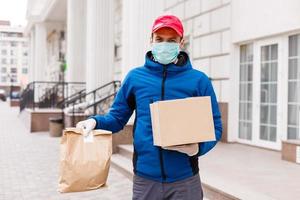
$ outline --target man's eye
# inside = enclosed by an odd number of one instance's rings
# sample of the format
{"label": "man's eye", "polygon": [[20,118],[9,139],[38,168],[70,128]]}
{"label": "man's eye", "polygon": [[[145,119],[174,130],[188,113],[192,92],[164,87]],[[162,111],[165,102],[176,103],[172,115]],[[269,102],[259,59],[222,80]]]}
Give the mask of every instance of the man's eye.
{"label": "man's eye", "polygon": [[163,41],[159,38],[158,37],[155,41],[159,42]]}

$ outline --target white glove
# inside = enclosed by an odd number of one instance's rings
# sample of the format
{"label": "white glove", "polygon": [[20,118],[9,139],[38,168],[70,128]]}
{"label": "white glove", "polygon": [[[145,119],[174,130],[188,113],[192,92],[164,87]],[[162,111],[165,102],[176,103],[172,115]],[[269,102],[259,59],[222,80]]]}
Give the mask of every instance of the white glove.
{"label": "white glove", "polygon": [[84,137],[87,137],[92,130],[96,127],[96,120],[92,118],[89,119],[81,121],[76,124],[76,128],[80,128],[84,131],[83,132]]}
{"label": "white glove", "polygon": [[162,147],[165,149],[178,151],[182,153],[184,153],[190,156],[193,156],[197,154],[199,150],[199,148],[198,143],[193,143],[195,144],[190,144],[178,145],[174,146]]}

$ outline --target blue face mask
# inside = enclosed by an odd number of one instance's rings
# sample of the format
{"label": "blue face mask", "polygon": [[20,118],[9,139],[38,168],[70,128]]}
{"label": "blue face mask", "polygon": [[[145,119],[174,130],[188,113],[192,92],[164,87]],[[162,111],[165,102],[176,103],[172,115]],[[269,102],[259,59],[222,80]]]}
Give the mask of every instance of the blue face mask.
{"label": "blue face mask", "polygon": [[161,42],[157,43],[153,43],[152,46],[152,53],[154,57],[155,61],[156,61],[162,64],[167,64],[171,63],[175,61],[178,55],[180,50],[179,45],[179,43],[171,42]]}

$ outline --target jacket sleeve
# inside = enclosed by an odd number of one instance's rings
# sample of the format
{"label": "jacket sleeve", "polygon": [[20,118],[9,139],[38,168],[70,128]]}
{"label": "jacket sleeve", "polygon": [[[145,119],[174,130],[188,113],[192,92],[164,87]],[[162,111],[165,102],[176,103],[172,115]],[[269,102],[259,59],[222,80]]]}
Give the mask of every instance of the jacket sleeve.
{"label": "jacket sleeve", "polygon": [[133,112],[135,108],[135,98],[133,93],[130,78],[131,80],[130,75],[131,73],[129,72],[123,81],[120,88],[117,93],[112,105],[110,108],[108,113],[104,115],[95,115],[88,118],[92,118],[96,120],[96,125],[95,129],[102,129],[110,131],[112,131],[112,133],[115,133],[123,129],[123,128],[127,123]]}
{"label": "jacket sleeve", "polygon": [[219,109],[218,103],[216,97],[212,84],[208,77],[205,74],[205,80],[202,82],[201,80],[201,88],[199,85],[201,96],[210,96],[211,98],[212,112],[213,116],[215,133],[216,141],[203,142],[199,143],[199,149],[198,156],[201,156],[205,154],[211,150],[217,143],[221,138],[222,134],[222,126],[221,115]]}

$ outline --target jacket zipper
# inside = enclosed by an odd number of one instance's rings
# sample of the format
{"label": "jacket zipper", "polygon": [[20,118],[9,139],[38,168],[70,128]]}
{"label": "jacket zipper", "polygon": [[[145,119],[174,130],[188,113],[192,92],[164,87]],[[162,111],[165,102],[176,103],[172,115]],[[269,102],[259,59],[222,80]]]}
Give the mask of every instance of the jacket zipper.
{"label": "jacket zipper", "polygon": [[[161,100],[164,100],[165,92],[165,82],[167,74],[166,65],[163,65],[163,76],[161,88]],[[166,180],[166,176],[164,167],[163,156],[162,149],[163,148],[159,147],[160,159],[160,164],[162,176],[163,180]]]}

